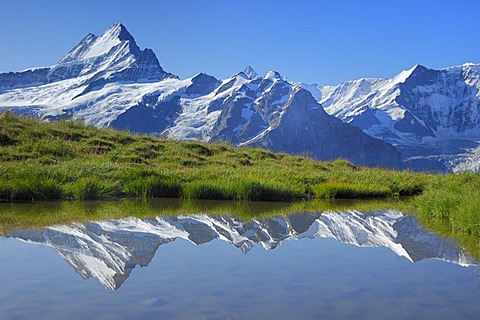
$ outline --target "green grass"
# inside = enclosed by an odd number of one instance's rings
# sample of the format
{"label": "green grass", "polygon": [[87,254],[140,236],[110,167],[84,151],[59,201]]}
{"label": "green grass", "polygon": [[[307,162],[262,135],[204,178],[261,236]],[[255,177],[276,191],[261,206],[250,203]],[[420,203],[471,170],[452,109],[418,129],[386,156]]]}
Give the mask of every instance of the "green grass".
{"label": "green grass", "polygon": [[151,197],[176,198],[180,197],[182,190],[182,186],[179,180],[175,178],[163,177],[154,175],[150,175],[151,176],[133,178],[133,179],[124,182],[123,190],[127,196],[140,197],[144,198]]}
{"label": "green grass", "polygon": [[449,221],[451,228],[466,233],[480,236],[480,180],[478,174],[470,173],[464,173],[457,175],[448,175],[439,177],[432,183],[427,186],[422,194],[415,199],[414,203],[415,212],[430,218],[445,220]]}
{"label": "green grass", "polygon": [[316,197],[325,198],[337,198],[350,199],[370,197],[387,197],[392,195],[392,190],[388,186],[372,183],[368,184],[364,184],[357,182],[352,183],[344,181],[327,181],[323,183],[318,184],[313,187],[313,193]]}
{"label": "green grass", "polygon": [[357,168],[347,161],[319,162],[309,158],[275,153],[261,149],[233,147],[225,143],[211,144],[196,142],[181,142],[131,134],[110,129],[100,129],[72,121],[63,121],[48,123],[25,117],[20,117],[6,112],[0,115],[0,200],[7,201],[63,199],[100,199],[112,197],[179,197],[187,199],[207,199],[269,201],[289,201],[314,197],[325,198],[364,198],[397,196],[421,193],[426,175],[407,172],[402,173],[381,169]]}
{"label": "green grass", "polygon": [[185,199],[157,199],[124,198],[114,201],[48,201],[9,203],[0,203],[0,235],[5,236],[15,230],[34,228],[56,225],[69,224],[77,222],[95,221],[133,217],[141,218],[185,214],[230,215],[248,222],[254,218],[263,218],[271,216],[278,216],[302,212],[322,212],[327,211],[360,210],[364,212],[375,212],[387,209],[404,207],[406,201],[397,199],[383,200],[374,199],[370,200],[324,200],[289,202],[258,202],[236,201],[212,201]]}
{"label": "green grass", "polygon": [[290,201],[316,198],[337,199],[393,198],[405,196],[416,196],[410,210],[420,216],[447,221],[451,228],[467,234],[480,235],[480,178],[478,174],[442,175],[359,167],[341,159],[330,162],[321,162],[305,157],[275,153],[263,149],[236,147],[224,143],[210,144],[198,142],[182,142],[132,134],[111,129],[100,129],[73,121],[62,121],[50,123],[4,112],[0,116],[0,201],[31,201],[61,199],[96,199],[132,197],[144,198],[165,197],[188,199],[217,199],[241,201]]}
{"label": "green grass", "polygon": [[104,181],[96,177],[82,177],[75,181],[69,186],[65,186],[66,194],[71,195],[73,198],[81,200],[91,200],[111,198],[115,194],[119,192],[114,182]]}

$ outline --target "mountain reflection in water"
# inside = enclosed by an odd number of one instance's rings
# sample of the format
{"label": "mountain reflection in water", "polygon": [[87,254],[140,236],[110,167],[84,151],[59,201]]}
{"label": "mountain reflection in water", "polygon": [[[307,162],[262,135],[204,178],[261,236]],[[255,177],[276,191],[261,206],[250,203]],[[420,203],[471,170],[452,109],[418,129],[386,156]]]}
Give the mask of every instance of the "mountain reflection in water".
{"label": "mountain reflection in water", "polygon": [[431,258],[439,259],[465,266],[478,265],[476,261],[459,248],[454,240],[444,239],[422,228],[415,218],[393,210],[367,214],[357,211],[314,213],[302,213],[247,221],[243,221],[226,215],[218,216],[199,215],[169,216],[143,219],[131,218],[75,224],[67,226],[56,226],[12,232],[7,236],[30,242],[44,244],[55,249],[75,270],[84,279],[96,277],[107,290],[116,291],[128,277],[135,266],[145,267],[151,262],[159,246],[169,243],[180,237],[196,245],[204,244],[216,239],[226,241],[246,254],[258,243],[266,250],[270,250],[287,241],[296,239],[333,238],[343,243],[351,244],[361,247],[385,247],[413,262]]}

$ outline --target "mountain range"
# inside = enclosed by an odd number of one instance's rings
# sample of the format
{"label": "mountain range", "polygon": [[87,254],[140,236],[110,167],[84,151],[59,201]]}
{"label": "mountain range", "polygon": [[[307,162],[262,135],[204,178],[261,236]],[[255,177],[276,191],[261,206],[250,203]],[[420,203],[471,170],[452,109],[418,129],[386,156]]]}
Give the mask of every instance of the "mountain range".
{"label": "mountain range", "polygon": [[234,145],[260,147],[280,152],[307,155],[319,160],[347,159],[358,165],[449,171],[480,168],[479,126],[480,76],[480,65],[471,64],[434,71],[418,65],[390,79],[362,79],[343,83],[337,86],[325,86],[294,83],[273,70],[260,77],[250,66],[227,79],[220,80],[203,72],[185,80],[164,70],[151,49],[140,49],[123,24],[113,24],[101,37],[89,34],[54,66],[0,74],[0,109],[50,120],[75,119],[100,127],[106,126],[181,140],[226,141]]}
{"label": "mountain range", "polygon": [[480,78],[480,64],[468,63],[460,66],[436,70],[417,65],[408,70],[404,70],[391,79],[382,79],[366,78],[342,83],[336,86],[304,85],[324,108],[327,113],[361,129],[370,136],[378,138],[395,146],[402,154],[406,167],[423,170],[450,171],[470,170],[479,172],[480,156]]}
{"label": "mountain range", "polygon": [[131,218],[83,223],[34,229],[21,230],[10,233],[7,237],[49,246],[55,249],[62,257],[84,279],[95,277],[107,290],[116,291],[128,277],[136,266],[147,267],[152,260],[158,248],[179,239],[183,239],[195,245],[202,245],[215,240],[225,241],[246,254],[258,243],[266,250],[272,250],[282,244],[292,240],[323,238],[332,238],[340,242],[361,247],[373,247],[386,248],[412,262],[435,258],[464,266],[476,266],[479,262],[468,256],[452,239],[444,239],[422,228],[414,217],[403,215],[400,211],[390,210],[376,213],[363,213],[358,211],[311,213],[304,213],[244,221],[228,216],[188,215],[175,217],[169,216],[142,219]]}

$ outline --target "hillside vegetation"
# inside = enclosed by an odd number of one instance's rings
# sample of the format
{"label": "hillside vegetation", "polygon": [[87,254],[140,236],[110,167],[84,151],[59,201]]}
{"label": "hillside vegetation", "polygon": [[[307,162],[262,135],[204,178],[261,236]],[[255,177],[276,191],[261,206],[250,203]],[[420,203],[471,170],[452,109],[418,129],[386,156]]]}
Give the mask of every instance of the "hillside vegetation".
{"label": "hillside vegetation", "polygon": [[0,160],[2,165],[0,173],[0,199],[5,200],[93,199],[123,196],[160,197],[179,197],[191,199],[217,199],[283,201],[312,197],[331,198],[349,198],[382,197],[419,194],[425,186],[426,176],[409,172],[397,172],[380,169],[358,168],[346,161],[321,162],[305,157],[277,154],[261,149],[233,147],[225,143],[213,144],[168,140],[87,126],[79,122],[67,121],[48,123],[3,112],[0,119]]}
{"label": "hillside vegetation", "polygon": [[111,129],[100,129],[73,121],[46,122],[5,112],[0,117],[0,201],[26,201],[60,199],[99,199],[121,197],[165,197],[189,199],[203,199],[265,201],[290,201],[298,199],[323,198],[374,198],[418,195],[413,202],[416,213],[451,221],[454,228],[470,233],[480,234],[479,218],[480,198],[480,180],[477,174],[443,175],[358,167],[344,160],[321,162],[305,157],[274,153],[261,149],[235,147],[225,143],[182,142],[132,134]]}

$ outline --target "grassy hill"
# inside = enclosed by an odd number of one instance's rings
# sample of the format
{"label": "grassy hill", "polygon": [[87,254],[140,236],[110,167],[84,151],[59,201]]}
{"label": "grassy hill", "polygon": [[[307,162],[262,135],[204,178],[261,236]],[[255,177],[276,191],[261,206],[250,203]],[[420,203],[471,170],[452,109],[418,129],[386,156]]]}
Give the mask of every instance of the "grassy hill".
{"label": "grassy hill", "polygon": [[71,121],[65,121],[49,123],[3,112],[0,119],[0,168],[0,200],[40,200],[69,198],[82,199],[92,199],[125,196],[180,197],[185,198],[284,201],[313,197],[343,198],[382,197],[419,194],[426,184],[426,175],[417,173],[388,171],[381,169],[358,168],[346,161],[321,162],[305,157],[277,154],[261,149],[233,147],[225,143],[213,144],[194,142],[181,142],[131,134],[110,129],[100,129]]}
{"label": "grassy hill", "polygon": [[64,199],[77,199],[81,200],[123,197],[166,197],[190,199],[244,200],[257,201],[290,201],[298,199],[323,198],[360,198],[393,197],[416,195],[413,210],[419,214],[451,221],[454,228],[470,233],[480,234],[480,180],[477,174],[439,175],[372,168],[357,167],[344,160],[321,162],[305,157],[274,153],[261,149],[235,147],[225,143],[210,144],[197,142],[182,142],[138,135],[110,129],[100,129],[72,121],[49,122],[14,115],[6,111],[0,115],[0,201],[22,201]]}

